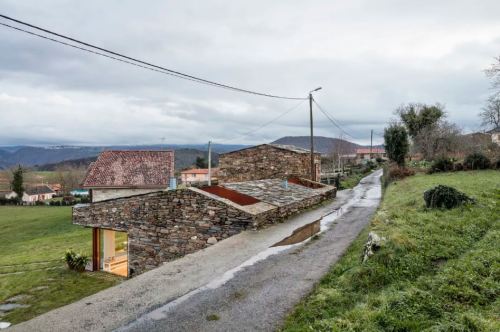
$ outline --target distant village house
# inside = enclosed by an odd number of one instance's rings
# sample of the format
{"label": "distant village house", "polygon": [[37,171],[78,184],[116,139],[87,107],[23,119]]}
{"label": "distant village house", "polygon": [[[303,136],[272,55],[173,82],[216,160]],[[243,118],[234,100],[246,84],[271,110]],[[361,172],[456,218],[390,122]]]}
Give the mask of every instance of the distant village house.
{"label": "distant village house", "polygon": [[[49,186],[45,185],[40,185],[42,186],[38,186],[30,187],[26,188],[22,196],[22,202],[29,205],[34,204],[37,202],[41,202],[52,199],[56,194]],[[3,196],[7,199],[13,199],[18,197],[17,193],[13,191],[10,191]]]}
{"label": "distant village house", "polygon": [[[202,183],[208,183],[209,176],[208,173],[209,173],[208,169],[191,169],[189,170],[185,170],[181,172],[181,182],[184,184],[189,184],[187,185]],[[211,180],[217,180],[218,168],[212,168],[211,171]]]}
{"label": "distant village house", "polygon": [[356,149],[356,159],[358,164],[366,161],[369,160],[380,158],[385,160],[387,157],[385,149],[381,148],[359,148],[361,149]]}

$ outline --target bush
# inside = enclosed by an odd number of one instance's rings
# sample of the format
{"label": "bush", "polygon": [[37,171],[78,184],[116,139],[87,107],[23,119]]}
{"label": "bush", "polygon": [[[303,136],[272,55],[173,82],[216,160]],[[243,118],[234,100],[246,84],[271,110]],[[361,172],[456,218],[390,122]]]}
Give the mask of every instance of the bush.
{"label": "bush", "polygon": [[400,166],[404,166],[406,156],[409,150],[409,145],[408,134],[404,126],[396,124],[392,124],[384,130],[384,139],[386,152],[389,159],[395,162]]}
{"label": "bush", "polygon": [[429,170],[429,173],[444,172],[452,171],[455,168],[451,159],[446,157],[441,157],[434,160]]}
{"label": "bush", "polygon": [[19,202],[17,198],[9,198],[9,199],[4,197],[0,197],[0,205],[15,205],[19,204]]}
{"label": "bush", "polygon": [[36,201],[35,204],[37,206],[45,206],[46,205],[44,201]]}
{"label": "bush", "polygon": [[90,259],[88,256],[80,254],[75,253],[73,250],[67,250],[65,254],[64,259],[69,268],[69,269],[74,270],[78,272],[82,272],[85,271],[86,266]]}
{"label": "bush", "polygon": [[385,187],[390,183],[395,180],[400,180],[413,175],[415,174],[415,171],[409,168],[405,167],[401,167],[396,164],[391,164],[383,168],[384,169],[383,180],[382,180],[384,188]]}
{"label": "bush", "polygon": [[450,209],[468,203],[474,203],[474,199],[470,198],[465,194],[459,191],[452,187],[441,185],[439,185],[424,192],[424,198],[427,208],[443,208]]}
{"label": "bush", "polygon": [[454,171],[463,171],[465,168],[463,164],[461,163],[455,163],[454,166]]}
{"label": "bush", "polygon": [[467,156],[464,162],[465,166],[469,169],[475,170],[476,169],[486,169],[490,167],[490,161],[484,154],[476,152],[471,154]]}
{"label": "bush", "polygon": [[87,203],[91,203],[90,197],[88,196],[82,196],[80,202],[80,203],[84,204]]}

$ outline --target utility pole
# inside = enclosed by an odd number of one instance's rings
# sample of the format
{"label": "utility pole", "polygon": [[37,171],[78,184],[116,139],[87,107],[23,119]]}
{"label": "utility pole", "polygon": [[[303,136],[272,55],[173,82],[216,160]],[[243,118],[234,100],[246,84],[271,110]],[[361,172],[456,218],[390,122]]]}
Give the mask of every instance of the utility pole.
{"label": "utility pole", "polygon": [[373,147],[373,129],[371,130],[370,147],[370,160],[373,159],[372,149]]}
{"label": "utility pole", "polygon": [[208,144],[208,185],[211,186],[211,141],[209,141]]}
{"label": "utility pole", "polygon": [[311,180],[315,181],[314,157],[314,150],[313,121],[312,105],[313,101],[312,92],[310,92],[309,95],[310,115],[310,160]]}
{"label": "utility pole", "polygon": [[313,100],[312,93],[321,89],[321,87],[319,87],[309,92],[309,96],[310,114],[310,163],[311,179],[312,181],[316,181],[316,171],[314,165],[314,145],[313,124],[313,115],[312,108]]}

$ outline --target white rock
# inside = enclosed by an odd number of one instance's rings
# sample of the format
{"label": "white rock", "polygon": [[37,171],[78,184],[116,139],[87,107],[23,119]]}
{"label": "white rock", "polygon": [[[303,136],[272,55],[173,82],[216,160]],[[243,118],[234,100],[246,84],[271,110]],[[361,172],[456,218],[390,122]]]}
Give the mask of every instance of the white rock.
{"label": "white rock", "polygon": [[219,241],[215,238],[217,237],[210,237],[209,239],[208,237],[207,243],[210,244],[214,244],[218,242]]}
{"label": "white rock", "polygon": [[363,262],[364,262],[369,259],[368,258],[374,254],[374,251],[381,247],[382,241],[385,241],[385,238],[382,238],[375,233],[374,232],[370,232],[368,236],[368,239],[364,246],[363,257]]}
{"label": "white rock", "polygon": [[4,329],[8,328],[11,324],[12,323],[6,322],[0,322],[0,329]]}
{"label": "white rock", "polygon": [[197,236],[193,236],[192,235],[191,240],[197,240]]}

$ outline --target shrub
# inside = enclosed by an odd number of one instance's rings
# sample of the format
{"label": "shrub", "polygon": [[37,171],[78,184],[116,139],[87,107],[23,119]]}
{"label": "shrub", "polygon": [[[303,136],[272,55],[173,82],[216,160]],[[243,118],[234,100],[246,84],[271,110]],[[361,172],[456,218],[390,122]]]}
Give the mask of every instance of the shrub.
{"label": "shrub", "polygon": [[446,157],[442,157],[435,159],[431,166],[429,172],[431,173],[442,172],[446,172],[450,171],[454,169],[454,166],[452,160]]}
{"label": "shrub", "polygon": [[400,166],[404,166],[405,162],[405,158],[409,150],[409,145],[408,134],[404,126],[396,124],[392,124],[384,130],[384,138],[385,146],[388,158],[396,163]]}
{"label": "shrub", "polygon": [[409,168],[405,167],[401,167],[396,164],[391,164],[385,167],[384,166],[383,182],[383,186],[385,187],[391,182],[395,180],[400,180],[413,175],[415,174],[415,171]]}
{"label": "shrub", "polygon": [[474,200],[463,193],[459,191],[452,187],[441,185],[439,185],[424,192],[424,198],[427,208],[443,208],[450,209],[468,203],[474,203]]}
{"label": "shrub", "polygon": [[476,152],[471,154],[467,156],[464,162],[465,166],[469,169],[486,169],[490,167],[490,161],[484,154]]}
{"label": "shrub", "polygon": [[465,168],[463,164],[461,163],[455,163],[454,166],[454,170],[457,171],[463,171]]}
{"label": "shrub", "polygon": [[69,268],[69,269],[74,270],[78,272],[82,272],[85,271],[86,266],[90,259],[88,256],[80,254],[75,253],[73,250],[67,250],[65,254],[64,259]]}
{"label": "shrub", "polygon": [[46,205],[44,201],[36,201],[35,204],[37,206],[45,206]]}

